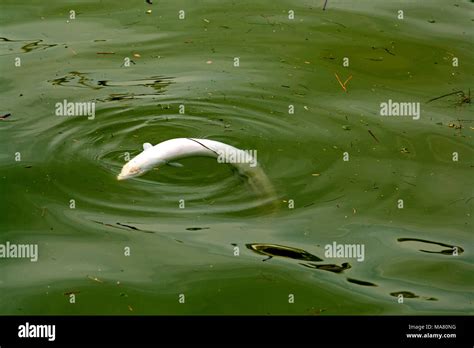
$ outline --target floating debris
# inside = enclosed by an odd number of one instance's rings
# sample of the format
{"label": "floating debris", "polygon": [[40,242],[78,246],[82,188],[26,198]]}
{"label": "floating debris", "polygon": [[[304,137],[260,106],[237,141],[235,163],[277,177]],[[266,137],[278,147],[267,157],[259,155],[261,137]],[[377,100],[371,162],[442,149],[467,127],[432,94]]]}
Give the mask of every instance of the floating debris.
{"label": "floating debris", "polygon": [[394,292],[390,293],[391,296],[398,297],[400,295],[401,295],[405,298],[418,298],[420,297],[411,292],[407,291],[400,291],[398,292]]}
{"label": "floating debris", "polygon": [[94,281],[101,283],[103,283],[103,281],[96,277],[93,277],[88,275],[87,278]]}
{"label": "floating debris", "polygon": [[368,130],[369,133],[375,141],[379,143],[380,141],[378,139],[371,130]]}
{"label": "floating debris", "polygon": [[8,114],[5,114],[1,116],[0,115],[0,119],[4,120],[5,119],[11,116],[11,113],[6,113]]}
{"label": "floating debris", "polygon": [[273,244],[253,243],[251,244],[246,244],[247,248],[261,255],[269,256],[264,261],[268,260],[274,257],[278,257],[289,258],[296,260],[313,261],[323,261],[320,258],[305,251],[301,249],[294,248],[280,245]]}
{"label": "floating debris", "polygon": [[351,268],[351,265],[346,262],[341,264],[341,266],[334,264],[324,264],[320,265],[312,263],[308,263],[304,264],[305,263],[300,263],[300,265],[304,266],[304,267],[316,269],[333,272],[334,273],[339,273],[343,272],[343,271]]}
{"label": "floating debris", "polygon": [[351,75],[346,79],[344,83],[342,83],[338,75],[337,74],[336,72],[335,74],[336,78],[339,83],[344,91],[347,93],[347,91],[346,84],[352,79],[352,75]]}
{"label": "floating debris", "polygon": [[402,153],[407,153],[407,154],[411,152],[405,147],[402,147],[400,151]]}
{"label": "floating debris", "polygon": [[358,285],[367,286],[372,286],[376,287],[377,285],[373,283],[366,281],[359,280],[351,278],[347,278],[347,281]]}
{"label": "floating debris", "polygon": [[93,89],[99,89],[103,87],[94,85],[95,81],[87,76],[89,74],[73,71],[62,77],[47,81],[53,84],[51,85],[56,85],[68,87],[85,87]]}
{"label": "floating debris", "polygon": [[438,251],[419,249],[419,251],[427,253],[435,253],[447,255],[458,255],[464,252],[464,249],[461,247],[438,242],[415,238],[398,238],[397,241],[400,242],[416,242],[436,245],[449,248],[450,249],[443,249]]}
{"label": "floating debris", "polygon": [[325,0],[323,7],[323,10],[325,10],[327,5],[328,0]]}
{"label": "floating debris", "polygon": [[449,129],[450,128],[453,128],[457,130],[462,129],[463,127],[461,123],[457,124],[453,123],[452,123],[448,124]]}
{"label": "floating debris", "polygon": [[31,50],[40,49],[46,49],[57,46],[57,44],[42,44],[43,40],[38,40],[33,42],[32,42],[21,47],[22,50],[27,53],[33,51]]}
{"label": "floating debris", "polygon": [[126,227],[131,229],[134,230],[141,231],[141,230],[133,226],[124,224],[117,222],[116,224],[120,226]]}
{"label": "floating debris", "polygon": [[151,14],[152,12],[152,10],[150,9],[146,11],[146,14]]}
{"label": "floating debris", "polygon": [[411,292],[407,291],[401,291],[397,292],[394,292],[390,293],[391,296],[398,297],[401,295],[404,298],[418,298],[429,301],[438,301],[438,299],[433,297],[431,297],[419,296]]}
{"label": "floating debris", "polygon": [[471,95],[470,88],[468,94],[469,95],[464,94],[464,92],[462,93],[461,98],[460,104],[462,105],[464,103],[469,103],[470,105],[471,101]]}
{"label": "floating debris", "polygon": [[373,45],[372,49],[382,49],[389,54],[395,56],[395,54],[388,49],[389,48],[379,47],[374,47]]}
{"label": "floating debris", "polygon": [[114,226],[114,225],[102,222],[93,220],[91,220],[92,222],[103,225],[109,227],[111,227],[121,229],[120,227]]}
{"label": "floating debris", "polygon": [[134,226],[124,224],[117,222],[115,226],[112,224],[106,223],[99,221],[91,220],[92,222],[103,225],[105,226],[119,229],[124,230],[123,228],[119,227],[118,226],[129,228],[129,229],[138,231],[146,233],[155,233],[152,231],[148,231],[139,229]]}
{"label": "floating debris", "polygon": [[186,228],[186,230],[193,231],[208,229],[211,229],[208,227],[189,227],[191,228]]}
{"label": "floating debris", "polygon": [[427,103],[447,97],[453,95],[457,95],[460,99],[459,104],[461,105],[465,103],[471,103],[471,97],[470,88],[467,93],[461,90],[456,91],[439,96],[431,99],[426,102]]}
{"label": "floating debris", "polygon": [[172,83],[171,80],[173,79],[170,77],[152,76],[148,78],[136,80],[115,81],[105,80],[101,80],[97,81],[97,86],[110,87],[134,87],[139,86],[150,87],[157,91],[161,91]]}
{"label": "floating debris", "polygon": [[401,181],[412,186],[416,187],[418,185],[409,182],[405,180],[403,180]]}

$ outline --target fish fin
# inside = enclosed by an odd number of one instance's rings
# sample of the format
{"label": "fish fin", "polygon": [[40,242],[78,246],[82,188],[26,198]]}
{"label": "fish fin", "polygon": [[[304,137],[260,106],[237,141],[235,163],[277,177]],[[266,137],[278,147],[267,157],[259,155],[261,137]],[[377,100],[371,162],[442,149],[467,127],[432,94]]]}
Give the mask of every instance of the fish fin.
{"label": "fish fin", "polygon": [[181,163],[173,162],[167,162],[166,164],[173,167],[180,167],[178,168],[184,167]]}
{"label": "fish fin", "polygon": [[146,150],[152,147],[153,147],[153,145],[149,143],[144,143],[143,146],[143,150]]}

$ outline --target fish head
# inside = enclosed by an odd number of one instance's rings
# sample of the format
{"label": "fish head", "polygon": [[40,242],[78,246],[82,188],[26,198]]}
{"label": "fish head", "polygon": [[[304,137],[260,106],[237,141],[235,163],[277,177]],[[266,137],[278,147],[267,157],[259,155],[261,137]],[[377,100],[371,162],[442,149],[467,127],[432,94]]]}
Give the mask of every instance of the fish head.
{"label": "fish head", "polygon": [[124,165],[120,173],[117,177],[117,180],[126,180],[132,178],[137,177],[145,173],[150,170],[148,163],[149,162],[148,158],[141,153],[132,159]]}
{"label": "fish head", "polygon": [[128,179],[142,175],[145,171],[136,163],[132,161],[131,161],[126,164],[123,167],[120,173],[117,177],[117,180],[124,180]]}
{"label": "fish head", "polygon": [[117,177],[117,180],[126,180],[132,178],[137,177],[145,173],[151,169],[158,163],[154,157],[153,152],[153,145],[149,143],[143,143],[143,151],[128,162],[124,165],[120,173]]}

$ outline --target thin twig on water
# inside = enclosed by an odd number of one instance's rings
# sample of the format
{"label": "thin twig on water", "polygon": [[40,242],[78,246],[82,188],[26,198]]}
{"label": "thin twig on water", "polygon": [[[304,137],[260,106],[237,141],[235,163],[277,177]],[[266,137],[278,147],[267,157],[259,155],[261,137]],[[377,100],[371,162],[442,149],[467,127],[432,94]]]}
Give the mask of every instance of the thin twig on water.
{"label": "thin twig on water", "polygon": [[373,133],[371,130],[368,130],[369,133],[376,141],[377,142],[379,143],[380,142],[377,138]]}
{"label": "thin twig on water", "polygon": [[461,91],[457,91],[450,93],[437,97],[431,99],[427,101],[427,103],[443,98],[448,96],[456,94],[460,94],[464,96],[464,92],[460,90]]}
{"label": "thin twig on water", "polygon": [[326,7],[328,0],[325,0],[323,8],[324,11],[326,8]]}

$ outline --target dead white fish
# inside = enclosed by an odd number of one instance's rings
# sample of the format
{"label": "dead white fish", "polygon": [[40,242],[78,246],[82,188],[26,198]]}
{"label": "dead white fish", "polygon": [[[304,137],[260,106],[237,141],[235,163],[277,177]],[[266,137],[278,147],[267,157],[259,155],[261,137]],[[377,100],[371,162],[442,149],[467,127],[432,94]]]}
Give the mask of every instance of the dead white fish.
{"label": "dead white fish", "polygon": [[217,162],[230,164],[237,169],[239,174],[247,178],[250,185],[257,193],[268,196],[274,195],[274,190],[268,178],[257,162],[257,154],[256,150],[242,150],[221,142],[207,139],[181,138],[175,138],[160,143],[154,146],[149,143],[143,143],[143,151],[124,165],[120,173],[117,177],[118,180],[124,180],[140,176],[154,168],[157,168],[163,165],[169,165],[177,167],[182,167],[180,163],[172,162],[183,158],[200,156],[217,158]]}

